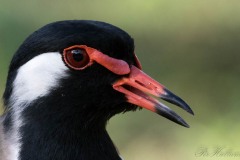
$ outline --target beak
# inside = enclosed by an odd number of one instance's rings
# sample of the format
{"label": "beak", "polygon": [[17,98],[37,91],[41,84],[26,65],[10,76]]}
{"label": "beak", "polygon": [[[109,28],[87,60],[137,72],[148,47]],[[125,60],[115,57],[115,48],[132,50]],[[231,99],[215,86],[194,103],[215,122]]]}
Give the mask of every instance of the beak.
{"label": "beak", "polygon": [[160,102],[156,99],[148,95],[153,95],[178,106],[193,115],[194,115],[193,111],[191,109],[182,99],[175,95],[167,89],[162,85],[150,77],[142,71],[136,67],[132,65],[130,68],[130,72],[127,77],[123,77],[115,82],[113,84],[113,88],[118,91],[124,94],[128,102],[130,103],[149,110],[155,112],[160,115],[176,123],[186,127],[190,127],[189,126],[182,118],[169,108],[165,105]]}

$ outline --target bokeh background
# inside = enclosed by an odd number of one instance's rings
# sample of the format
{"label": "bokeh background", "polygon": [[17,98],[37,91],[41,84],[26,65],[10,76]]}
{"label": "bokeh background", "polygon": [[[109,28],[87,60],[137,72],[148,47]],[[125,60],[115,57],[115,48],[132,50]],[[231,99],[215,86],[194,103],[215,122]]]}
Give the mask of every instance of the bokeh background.
{"label": "bokeh background", "polygon": [[[7,74],[8,66],[12,56],[24,39],[31,33],[40,27],[53,21],[69,19],[90,19],[104,21],[116,25],[128,32],[135,40],[136,52],[143,66],[145,72],[155,78],[189,103],[196,115],[192,116],[172,105],[167,104],[182,116],[190,124],[191,128],[187,129],[177,125],[155,114],[145,110],[118,115],[110,120],[108,127],[111,136],[125,160],[157,160],[162,159],[166,160],[221,159],[240,159],[240,127],[239,123],[240,99],[240,20],[240,0],[203,0],[199,1],[187,0],[150,0],[146,1],[132,0],[111,1],[107,0],[74,0],[70,1],[58,0],[38,0],[26,1],[0,0],[0,95],[3,93]],[[221,155],[215,154],[217,147],[221,148]],[[226,155],[231,153],[236,156]]]}

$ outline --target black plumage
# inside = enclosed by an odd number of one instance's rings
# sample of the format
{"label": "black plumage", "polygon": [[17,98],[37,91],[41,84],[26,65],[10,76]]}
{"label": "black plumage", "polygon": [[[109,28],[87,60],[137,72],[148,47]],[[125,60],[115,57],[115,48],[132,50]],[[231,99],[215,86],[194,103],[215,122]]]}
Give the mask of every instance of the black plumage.
{"label": "black plumage", "polygon": [[[123,112],[137,109],[136,105],[130,103],[124,94],[113,89],[113,84],[122,77],[128,75],[119,75],[112,72],[100,64],[94,62],[91,66],[79,71],[68,67],[67,74],[68,76],[61,79],[55,87],[51,88],[48,94],[36,98],[23,109],[20,113],[23,120],[22,126],[18,129],[20,136],[20,141],[21,145],[18,160],[81,160],[120,160],[118,153],[109,136],[106,130],[107,121],[116,114]],[[62,21],[49,24],[41,28],[29,36],[18,49],[11,62],[9,70],[6,88],[4,95],[5,113],[5,117],[3,122],[4,134],[10,134],[14,127],[13,112],[11,108],[13,107],[11,97],[13,93],[14,84],[19,68],[35,57],[42,54],[52,52],[58,52],[62,55],[65,48],[76,45],[85,45],[93,48],[113,58],[125,61],[130,66],[139,66],[138,62],[134,54],[134,41],[126,32],[112,25],[103,22],[82,20],[73,20],[71,21]],[[184,126],[188,126],[185,122],[171,111],[167,109],[166,111],[156,110],[157,113],[164,116]],[[178,101],[177,104],[192,114],[191,109],[180,99],[174,99],[165,94],[165,98],[171,102]],[[124,87],[131,89],[128,85]]]}
{"label": "black plumage", "polygon": [[[25,124],[20,130],[23,144],[20,156],[20,160],[48,160],[52,159],[59,160],[73,159],[80,160],[114,160],[120,159],[118,154],[105,128],[108,119],[118,113],[128,110],[132,110],[137,108],[130,104],[127,104],[124,96],[113,89],[111,85],[119,76],[112,73],[98,64],[94,64],[92,67],[80,72],[69,69],[70,77],[61,81],[57,88],[54,88],[48,96],[39,98],[35,100],[23,111],[22,116],[26,119]],[[4,124],[7,131],[11,128],[11,111],[7,109],[10,107],[9,100],[11,94],[13,81],[19,67],[37,55],[48,52],[58,51],[62,53],[63,49],[76,44],[84,44],[95,48],[112,57],[124,60],[130,64],[135,64],[133,55],[134,45],[133,40],[127,33],[116,27],[103,22],[91,21],[62,21],[49,24],[35,32],[26,39],[17,51],[13,58],[10,67],[6,90],[4,96],[7,117]],[[88,97],[95,97],[92,100]]]}

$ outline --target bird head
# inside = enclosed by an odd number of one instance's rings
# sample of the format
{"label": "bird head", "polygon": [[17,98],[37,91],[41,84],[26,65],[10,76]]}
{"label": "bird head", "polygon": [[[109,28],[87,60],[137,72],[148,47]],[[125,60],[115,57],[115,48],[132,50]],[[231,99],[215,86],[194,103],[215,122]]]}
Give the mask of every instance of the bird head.
{"label": "bird head", "polygon": [[154,97],[159,97],[182,108],[193,115],[193,113],[189,106],[180,98],[171,92],[161,84],[143,72],[141,65],[134,52],[134,41],[126,32],[112,25],[103,22],[93,21],[75,21],[62,21],[49,24],[41,28],[28,37],[19,48],[13,58],[10,66],[6,90],[4,95],[6,110],[13,110],[13,115],[21,115],[26,117],[31,116],[38,117],[42,115],[46,118],[48,116],[64,115],[64,118],[72,119],[74,124],[77,119],[78,121],[95,124],[97,122],[101,121],[105,122],[115,114],[127,111],[135,110],[140,107],[155,112],[160,115],[183,126],[188,127],[187,123],[173,111]]}

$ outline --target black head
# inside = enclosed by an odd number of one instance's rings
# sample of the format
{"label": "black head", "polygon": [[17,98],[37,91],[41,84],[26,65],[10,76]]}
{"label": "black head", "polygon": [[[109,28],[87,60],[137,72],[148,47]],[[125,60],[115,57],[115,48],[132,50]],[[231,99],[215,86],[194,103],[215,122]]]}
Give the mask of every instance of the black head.
{"label": "black head", "polygon": [[[4,96],[6,107],[13,103],[11,99],[22,99],[13,97],[17,97],[34,95],[36,91],[40,93],[30,98],[26,97],[19,103],[28,103],[45,106],[40,108],[42,112],[52,113],[49,111],[53,110],[53,114],[57,112],[61,115],[63,113],[71,117],[77,116],[86,120],[99,120],[99,118],[105,121],[115,114],[124,111],[134,109],[133,105],[127,104],[124,95],[112,89],[112,85],[120,76],[113,73],[98,63],[95,63],[89,67],[81,71],[73,69],[67,66],[63,59],[63,51],[67,48],[76,45],[85,45],[93,48],[113,58],[124,60],[126,62],[130,65],[135,65],[136,63],[134,54],[134,43],[132,38],[124,31],[112,25],[103,22],[82,20],[75,20],[71,21],[62,21],[49,24],[36,31],[26,39],[17,51],[12,60],[10,67],[6,90]],[[24,92],[29,92],[27,95],[21,94],[21,92],[14,94],[14,83],[19,75],[19,69],[35,58],[37,64],[37,60],[40,56],[44,56],[42,63],[49,63],[35,66],[35,64],[31,64],[26,67],[26,71],[33,67],[33,70],[28,73],[22,69],[27,79],[39,87],[33,86],[29,88],[29,91],[21,91]],[[54,68],[58,70],[59,64],[56,65],[54,61],[57,61],[65,65],[64,69],[57,71],[63,73],[50,73]],[[55,53],[60,55],[55,58],[61,58],[61,62],[53,58],[48,58],[48,53]],[[41,95],[41,85],[47,85],[43,83],[56,83],[48,86],[45,91]],[[26,111],[31,110],[31,113],[34,108],[24,107]],[[42,70],[49,72],[41,75]],[[51,71],[46,71],[50,68],[45,67],[52,67]],[[37,81],[35,78],[39,76]],[[39,113],[36,109],[36,114]],[[26,80],[24,83],[28,83]]]}
{"label": "black head", "polygon": [[159,97],[169,102],[174,103],[190,113],[193,113],[189,106],[181,99],[168,90],[162,85],[144,73],[141,69],[141,65],[134,53],[134,43],[132,38],[124,31],[112,25],[103,22],[93,21],[84,21],[76,20],[74,21],[62,21],[49,24],[41,28],[28,37],[19,48],[14,56],[10,65],[6,89],[4,95],[6,110],[6,117],[4,121],[6,132],[9,132],[15,144],[16,152],[17,150],[22,160],[29,159],[85,159],[83,160],[92,159],[119,159],[117,152],[108,135],[105,129],[106,121],[117,113],[134,110],[139,106],[157,113],[183,126],[188,127],[188,124],[179,116],[169,108],[152,97],[149,94]]}
{"label": "black head", "polygon": [[[6,90],[4,96],[6,106],[19,109],[31,117],[35,114],[36,118],[41,113],[46,113],[52,116],[60,115],[59,118],[74,117],[81,123],[100,122],[104,124],[109,118],[118,113],[130,110],[135,110],[137,105],[158,113],[163,116],[184,126],[188,126],[184,120],[167,107],[153,99],[144,93],[145,92],[158,96],[168,101],[176,104],[191,113],[193,112],[184,101],[174,95],[161,85],[143,73],[139,62],[134,53],[134,43],[132,38],[124,31],[112,25],[103,22],[80,20],[74,20],[72,21],[62,21],[49,24],[41,28],[28,37],[20,47],[14,56],[10,66]],[[83,48],[73,48],[83,45],[89,49],[83,49],[85,53],[89,58],[86,66],[78,70],[70,66],[66,57],[64,57],[66,51],[70,48],[75,52]],[[30,104],[36,107],[29,107]],[[46,116],[41,117],[46,119]]]}

